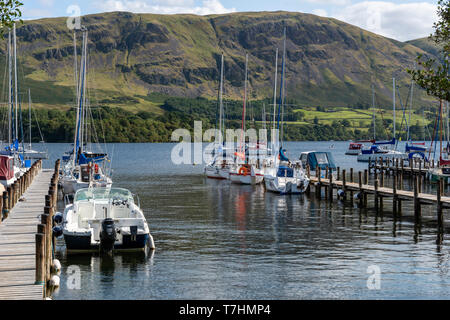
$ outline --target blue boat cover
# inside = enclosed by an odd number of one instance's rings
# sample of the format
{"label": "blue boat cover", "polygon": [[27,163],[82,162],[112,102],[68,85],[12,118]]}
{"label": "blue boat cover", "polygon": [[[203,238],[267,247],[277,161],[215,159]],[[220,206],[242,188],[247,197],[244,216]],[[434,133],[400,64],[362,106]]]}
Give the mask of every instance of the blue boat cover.
{"label": "blue boat cover", "polygon": [[332,168],[330,169],[334,170],[337,168],[333,157],[331,153],[332,152],[314,152],[316,151],[308,153],[308,155],[307,160],[310,167],[311,168],[315,169],[318,165],[320,169]]}
{"label": "blue boat cover", "polygon": [[293,177],[293,169],[289,167],[284,166],[280,166],[278,169],[277,173],[277,177]]}

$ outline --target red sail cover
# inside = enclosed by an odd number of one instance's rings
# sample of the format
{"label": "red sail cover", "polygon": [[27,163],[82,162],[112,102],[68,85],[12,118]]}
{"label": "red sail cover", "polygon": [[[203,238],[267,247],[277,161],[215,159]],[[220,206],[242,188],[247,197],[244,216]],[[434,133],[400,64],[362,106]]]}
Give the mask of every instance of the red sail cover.
{"label": "red sail cover", "polygon": [[5,155],[0,155],[0,180],[9,180],[13,178],[14,177],[13,158]]}

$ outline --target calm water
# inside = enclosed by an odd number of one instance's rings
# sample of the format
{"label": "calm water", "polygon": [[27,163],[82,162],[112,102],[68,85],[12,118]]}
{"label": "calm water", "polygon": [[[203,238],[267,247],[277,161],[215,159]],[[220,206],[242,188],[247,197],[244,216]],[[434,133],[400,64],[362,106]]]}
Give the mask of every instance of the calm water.
{"label": "calm water", "polygon": [[[393,222],[390,201],[385,201],[386,212],[377,216],[373,210],[360,210],[336,201],[331,205],[307,196],[282,196],[266,193],[261,186],[238,186],[225,181],[209,181],[202,176],[203,167],[190,165],[174,166],[170,161],[171,144],[111,144],[106,147],[113,156],[114,182],[116,186],[125,187],[138,194],[157,248],[153,255],[133,254],[116,254],[112,259],[95,255],[71,255],[59,254],[63,267],[61,287],[54,295],[54,299],[347,299],[450,298],[449,256],[448,237],[445,233],[442,245],[437,245],[436,225],[433,220],[434,208],[423,208],[425,217],[419,227],[410,216],[410,205],[404,204],[404,217]],[[333,142],[335,149],[329,149],[331,142],[299,142],[286,144],[291,157],[297,157],[303,150],[331,150],[341,168],[365,169],[367,165],[357,163],[355,157],[344,156],[348,142]],[[368,277],[367,268],[375,264],[381,269],[381,290],[368,290],[366,282]],[[81,269],[81,289],[75,290],[67,288],[67,268],[72,265]],[[49,166],[69,147],[64,144],[49,144],[51,159],[44,165]]]}

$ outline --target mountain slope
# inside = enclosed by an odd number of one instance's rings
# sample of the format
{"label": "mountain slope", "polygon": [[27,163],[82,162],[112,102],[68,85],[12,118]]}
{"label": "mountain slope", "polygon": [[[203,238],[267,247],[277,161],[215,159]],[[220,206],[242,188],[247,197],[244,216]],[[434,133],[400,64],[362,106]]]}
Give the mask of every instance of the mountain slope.
{"label": "mountain slope", "polygon": [[[220,53],[225,53],[225,98],[240,99],[243,95],[243,86],[245,53],[249,52],[249,67],[250,97],[260,99],[272,96],[274,71],[275,48],[282,50],[283,26],[287,27],[287,97],[302,106],[352,106],[371,103],[371,81],[375,84],[378,105],[390,107],[392,77],[396,76],[405,102],[410,79],[404,68],[412,67],[415,57],[425,51],[412,43],[405,43],[386,38],[334,19],[324,18],[309,14],[282,12],[237,13],[211,16],[136,14],[119,12],[84,16],[81,23],[89,30],[90,73],[89,78],[90,98],[101,104],[122,106],[132,110],[144,110],[157,113],[163,112],[155,101],[148,97],[149,93],[161,93],[167,95],[195,97],[200,96],[215,98],[217,93]],[[74,102],[73,53],[73,34],[67,27],[65,18],[53,18],[25,22],[18,30],[18,46],[23,82],[22,87],[31,87],[34,103],[42,106],[59,108]],[[417,90],[415,107],[427,104],[427,98],[423,92]]]}

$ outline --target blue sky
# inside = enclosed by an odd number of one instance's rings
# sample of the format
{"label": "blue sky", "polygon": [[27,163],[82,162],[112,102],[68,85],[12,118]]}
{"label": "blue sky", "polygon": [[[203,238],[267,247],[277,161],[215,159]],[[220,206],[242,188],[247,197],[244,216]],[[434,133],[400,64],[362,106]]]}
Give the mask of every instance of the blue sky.
{"label": "blue sky", "polygon": [[139,13],[161,13],[168,14],[183,13],[206,14],[248,11],[270,11],[283,10],[310,13],[322,16],[333,17],[382,35],[402,41],[428,36],[432,31],[433,22],[437,19],[436,13],[437,1],[419,0],[383,0],[377,1],[363,0],[252,0],[24,0],[23,13],[24,19],[32,19],[50,17],[67,16],[74,13],[74,8],[79,8],[81,15],[109,11],[129,11]]}

